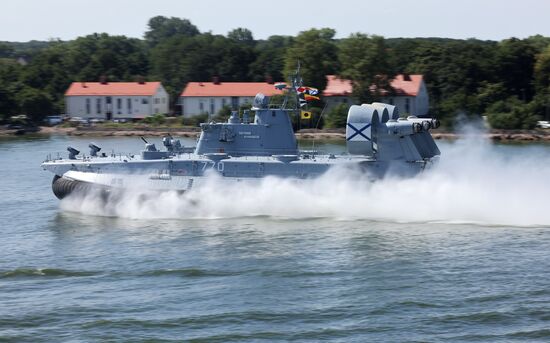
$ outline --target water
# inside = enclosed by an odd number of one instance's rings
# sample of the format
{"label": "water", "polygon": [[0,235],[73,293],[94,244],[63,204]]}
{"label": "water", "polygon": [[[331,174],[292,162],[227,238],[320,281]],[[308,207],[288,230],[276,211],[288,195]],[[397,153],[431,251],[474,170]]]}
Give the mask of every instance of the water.
{"label": "water", "polygon": [[[68,144],[84,148],[89,138],[55,137],[0,140],[0,342],[177,341],[212,342],[324,341],[339,342],[499,342],[504,341],[547,342],[550,338],[550,214],[547,197],[550,192],[550,145],[491,145],[481,141],[440,143],[444,155],[438,168],[415,180],[388,180],[371,186],[337,175],[327,176],[305,189],[273,178],[252,189],[221,186],[221,193],[201,192],[199,205],[190,205],[187,198],[167,196],[154,203],[133,203],[106,209],[74,201],[60,203],[51,192],[51,175],[38,167],[48,152],[63,151]],[[129,152],[142,147],[136,138],[94,139],[101,146]],[[322,148],[337,152],[342,147],[326,143]]]}

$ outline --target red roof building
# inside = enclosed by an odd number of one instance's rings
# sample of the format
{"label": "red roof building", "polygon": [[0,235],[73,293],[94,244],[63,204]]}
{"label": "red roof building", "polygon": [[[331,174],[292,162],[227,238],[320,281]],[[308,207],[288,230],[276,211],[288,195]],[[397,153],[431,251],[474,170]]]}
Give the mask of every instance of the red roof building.
{"label": "red roof building", "polygon": [[274,84],[265,82],[219,82],[215,80],[212,82],[189,82],[180,95],[180,103],[183,115],[187,117],[205,113],[208,114],[216,114],[221,109],[226,106],[236,109],[241,105],[246,104],[252,104],[254,97],[259,93],[269,96],[283,94],[282,91],[275,88]]}
{"label": "red roof building", "polygon": [[153,96],[161,86],[161,82],[103,82],[105,83],[97,82],[73,82],[67,90],[64,96],[142,96]]}
{"label": "red roof building", "polygon": [[[421,116],[426,115],[429,110],[429,102],[427,90],[422,75],[406,75],[400,74],[393,79],[390,84],[393,90],[391,94],[386,91],[381,101],[397,106],[400,113]],[[327,84],[326,89],[322,92],[328,107],[333,107],[340,103],[345,103],[351,105],[353,102],[352,94],[353,90],[353,83],[349,80],[341,79],[334,75],[327,75]]]}
{"label": "red roof building", "polygon": [[66,112],[70,117],[93,118],[110,120],[113,119],[128,119],[141,118],[158,113],[169,113],[169,98],[168,94],[160,82],[73,82],[65,93]]}

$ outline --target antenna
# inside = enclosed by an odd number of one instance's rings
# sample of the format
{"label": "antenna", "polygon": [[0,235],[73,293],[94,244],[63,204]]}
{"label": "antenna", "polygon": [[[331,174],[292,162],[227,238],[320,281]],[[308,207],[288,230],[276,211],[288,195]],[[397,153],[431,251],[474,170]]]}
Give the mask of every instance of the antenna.
{"label": "antenna", "polygon": [[[314,129],[318,129],[320,122],[325,111],[327,107],[328,103],[329,102],[325,102],[325,104],[320,114]],[[312,149],[314,157],[315,155],[315,144],[316,136],[317,135],[313,134],[312,145]]]}

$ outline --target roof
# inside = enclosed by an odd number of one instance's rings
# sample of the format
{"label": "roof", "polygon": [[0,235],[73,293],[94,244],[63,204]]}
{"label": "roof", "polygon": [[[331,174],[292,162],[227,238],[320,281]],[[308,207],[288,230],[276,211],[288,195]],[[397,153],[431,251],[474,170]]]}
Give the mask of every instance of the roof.
{"label": "roof", "polygon": [[161,82],[156,81],[154,82],[146,82],[142,83],[136,82],[110,82],[106,83],[94,82],[73,82],[65,93],[65,96],[153,96],[161,85]]}
{"label": "roof", "polygon": [[[401,96],[415,96],[419,93],[421,84],[423,80],[423,75],[408,75],[411,80],[405,80],[405,76],[403,74],[399,74],[390,82],[391,86],[394,90],[396,95]],[[351,95],[353,88],[352,81],[338,78],[336,75],[327,75],[327,85],[325,90],[323,93],[324,96],[347,96]]]}
{"label": "roof", "polygon": [[284,93],[280,90],[276,89],[274,84],[262,82],[222,82],[218,83],[208,82],[189,82],[184,89],[181,94],[182,97],[189,96],[201,97],[202,96],[218,97],[227,96],[247,96],[254,97],[256,94],[261,93],[268,96]]}

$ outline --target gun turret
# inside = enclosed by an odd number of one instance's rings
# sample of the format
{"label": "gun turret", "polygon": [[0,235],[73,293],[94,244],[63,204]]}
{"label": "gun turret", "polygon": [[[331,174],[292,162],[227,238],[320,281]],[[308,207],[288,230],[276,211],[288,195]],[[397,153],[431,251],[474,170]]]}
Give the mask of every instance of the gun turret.
{"label": "gun turret", "polygon": [[77,155],[80,154],[80,151],[70,146],[66,148],[69,153],[69,159],[74,160],[75,160]]}
{"label": "gun turret", "polygon": [[96,157],[98,152],[101,151],[101,148],[96,145],[97,144],[91,143],[88,145],[90,149],[90,156]]}

